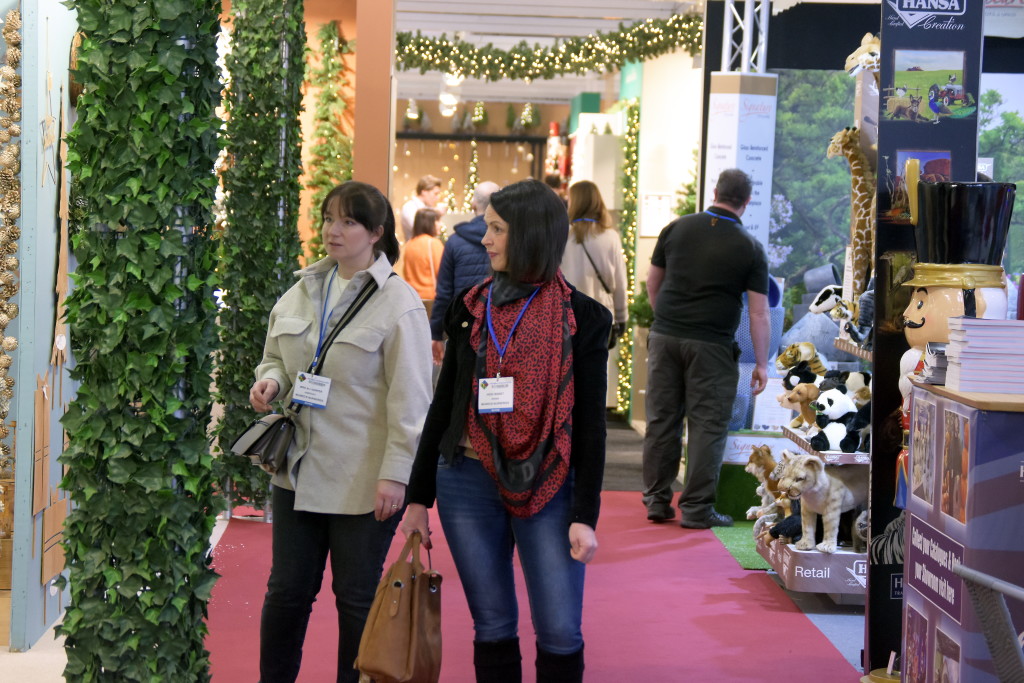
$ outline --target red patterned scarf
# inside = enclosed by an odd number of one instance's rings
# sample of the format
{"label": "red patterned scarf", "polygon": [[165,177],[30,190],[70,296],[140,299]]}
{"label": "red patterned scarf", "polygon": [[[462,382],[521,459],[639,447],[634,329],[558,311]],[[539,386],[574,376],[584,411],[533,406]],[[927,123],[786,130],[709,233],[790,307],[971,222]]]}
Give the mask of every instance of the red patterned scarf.
{"label": "red patterned scarf", "polygon": [[559,271],[554,279],[541,285],[515,330],[501,365],[501,375],[514,377],[514,410],[506,413],[478,413],[479,379],[496,376],[499,365],[498,351],[489,336],[486,316],[489,289],[493,283],[491,315],[497,340],[504,345],[524,304],[537,286],[514,285],[500,273],[497,279],[489,278],[469,291],[464,300],[474,319],[469,342],[477,352],[475,379],[466,422],[468,436],[484,467],[497,483],[504,503],[509,513],[522,519],[536,514],[550,501],[565,482],[569,468],[574,396],[572,338],[576,331],[576,323],[570,303],[570,289]]}

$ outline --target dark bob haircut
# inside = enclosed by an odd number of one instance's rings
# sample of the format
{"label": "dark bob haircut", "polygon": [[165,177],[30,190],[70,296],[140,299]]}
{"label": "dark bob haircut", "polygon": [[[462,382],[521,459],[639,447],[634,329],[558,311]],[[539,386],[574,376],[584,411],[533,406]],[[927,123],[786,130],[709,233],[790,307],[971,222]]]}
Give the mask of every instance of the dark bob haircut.
{"label": "dark bob haircut", "polygon": [[568,236],[569,224],[567,210],[561,198],[545,183],[530,179],[509,185],[491,195],[491,207],[509,226],[506,254],[507,272],[512,280],[520,282],[547,282],[554,278],[559,269]]}
{"label": "dark bob haircut", "polygon": [[371,185],[356,181],[348,181],[332,189],[324,199],[321,205],[321,220],[324,221],[327,210],[333,200],[337,200],[337,209],[339,214],[354,219],[374,234],[379,226],[383,228],[381,239],[374,244],[374,253],[377,257],[383,252],[393,266],[399,255],[399,246],[396,235],[395,217],[389,202],[379,190]]}

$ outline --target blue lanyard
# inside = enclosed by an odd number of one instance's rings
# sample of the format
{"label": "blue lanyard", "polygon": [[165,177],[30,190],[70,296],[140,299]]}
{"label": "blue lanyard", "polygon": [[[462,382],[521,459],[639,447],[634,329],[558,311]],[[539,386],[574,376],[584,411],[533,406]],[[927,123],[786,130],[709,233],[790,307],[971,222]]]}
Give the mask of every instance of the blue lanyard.
{"label": "blue lanyard", "polygon": [[705,213],[717,219],[718,218],[731,222],[736,223],[740,222],[736,219],[732,218],[719,214],[713,212],[709,210],[705,210]]}
{"label": "blue lanyard", "polygon": [[581,222],[597,222],[596,219],[588,218],[579,218],[574,220],[573,219],[572,223]]}
{"label": "blue lanyard", "polygon": [[326,336],[327,326],[328,322],[327,309],[330,297],[330,292],[338,269],[336,265],[333,270],[324,295],[322,308],[320,328],[318,341],[312,368],[317,366],[321,354],[323,342]]}
{"label": "blue lanyard", "polygon": [[493,282],[488,289],[486,319],[490,336],[496,348],[499,358],[499,369],[496,376],[500,378],[500,368],[506,351],[512,339],[513,335],[527,308],[541,288],[539,287],[531,294],[523,306],[514,322],[504,345],[499,343],[493,324],[491,309]]}

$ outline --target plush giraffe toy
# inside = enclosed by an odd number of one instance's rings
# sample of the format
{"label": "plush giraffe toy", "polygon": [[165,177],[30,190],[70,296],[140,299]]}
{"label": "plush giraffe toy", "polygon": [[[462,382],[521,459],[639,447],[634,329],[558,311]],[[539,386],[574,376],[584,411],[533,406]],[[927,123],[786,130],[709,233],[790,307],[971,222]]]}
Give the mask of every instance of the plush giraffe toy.
{"label": "plush giraffe toy", "polygon": [[846,58],[844,68],[851,75],[855,75],[862,70],[866,70],[874,74],[877,83],[880,66],[880,40],[871,33],[863,35],[860,46]]}
{"label": "plush giraffe toy", "polygon": [[875,180],[867,159],[860,146],[859,129],[855,127],[847,127],[834,135],[829,144],[827,151],[827,159],[841,155],[845,157],[849,164],[851,173],[851,189],[852,207],[851,234],[853,285],[850,300],[856,301],[865,290],[873,263],[874,241],[874,212]]}

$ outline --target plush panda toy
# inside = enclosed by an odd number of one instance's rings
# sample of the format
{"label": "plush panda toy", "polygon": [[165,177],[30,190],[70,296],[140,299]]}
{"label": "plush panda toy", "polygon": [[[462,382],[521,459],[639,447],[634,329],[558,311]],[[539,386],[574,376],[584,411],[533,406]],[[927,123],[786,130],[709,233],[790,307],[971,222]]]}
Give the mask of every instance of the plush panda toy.
{"label": "plush panda toy", "polygon": [[818,412],[816,421],[821,430],[808,441],[813,449],[820,451],[841,451],[849,453],[857,451],[861,441],[861,431],[870,420],[868,412],[858,408],[848,393],[845,385],[840,385],[821,393],[817,400],[810,405]]}

